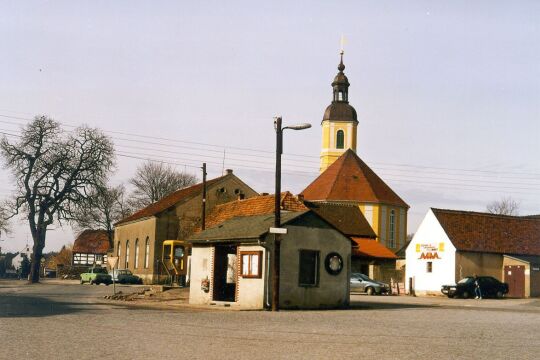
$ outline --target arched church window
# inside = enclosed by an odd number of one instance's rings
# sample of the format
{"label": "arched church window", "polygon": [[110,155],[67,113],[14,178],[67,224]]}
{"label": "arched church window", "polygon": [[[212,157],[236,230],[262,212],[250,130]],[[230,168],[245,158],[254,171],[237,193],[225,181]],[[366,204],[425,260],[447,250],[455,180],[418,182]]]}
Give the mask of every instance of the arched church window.
{"label": "arched church window", "polygon": [[389,246],[390,248],[394,248],[396,247],[395,236],[395,211],[392,209],[390,213],[390,217],[389,242]]}
{"label": "arched church window", "polygon": [[339,149],[344,149],[344,131],[342,130],[338,130],[336,136],[336,148]]}

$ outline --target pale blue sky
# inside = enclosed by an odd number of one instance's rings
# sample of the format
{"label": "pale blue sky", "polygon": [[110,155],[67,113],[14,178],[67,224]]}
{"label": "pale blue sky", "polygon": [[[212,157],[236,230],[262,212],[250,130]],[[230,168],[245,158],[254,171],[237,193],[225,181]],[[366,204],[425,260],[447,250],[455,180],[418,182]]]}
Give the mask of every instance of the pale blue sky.
{"label": "pale blue sky", "polygon": [[[273,115],[282,115],[285,123],[312,122],[312,130],[286,133],[283,188],[298,193],[317,175],[322,115],[331,98],[331,82],[336,71],[341,33],[349,40],[345,49],[346,73],[351,83],[349,100],[359,114],[359,154],[410,206],[408,232],[414,232],[429,206],[483,211],[487,202],[509,195],[520,201],[522,214],[540,213],[539,119],[540,115],[540,3],[535,1],[371,1],[237,2],[121,1],[25,1],[0,2],[0,122],[1,131],[16,132],[22,120],[4,116],[27,118],[43,112],[68,125],[86,123],[104,130],[179,140],[174,142],[111,133],[121,154],[146,157],[195,166],[207,160],[210,177],[221,175],[223,151],[226,147],[225,167],[232,167],[239,176],[258,191],[273,192]],[[114,182],[124,182],[133,172],[139,160],[119,157]],[[56,249],[73,238],[69,228],[49,233],[47,250]],[[14,251],[26,243],[26,228],[16,225],[17,232],[0,246]],[[1,170],[0,196],[6,196],[10,189],[7,173]],[[185,141],[217,145],[205,146]]]}

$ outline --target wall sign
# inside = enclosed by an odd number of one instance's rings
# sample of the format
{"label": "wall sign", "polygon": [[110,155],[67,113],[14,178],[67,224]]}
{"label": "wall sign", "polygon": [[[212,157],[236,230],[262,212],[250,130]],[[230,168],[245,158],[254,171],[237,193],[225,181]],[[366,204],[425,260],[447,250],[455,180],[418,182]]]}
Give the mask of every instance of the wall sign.
{"label": "wall sign", "polygon": [[419,259],[426,260],[430,260],[441,259],[441,257],[438,253],[444,252],[444,245],[446,245],[442,242],[437,245],[429,244],[416,244],[416,252],[420,254],[418,258]]}

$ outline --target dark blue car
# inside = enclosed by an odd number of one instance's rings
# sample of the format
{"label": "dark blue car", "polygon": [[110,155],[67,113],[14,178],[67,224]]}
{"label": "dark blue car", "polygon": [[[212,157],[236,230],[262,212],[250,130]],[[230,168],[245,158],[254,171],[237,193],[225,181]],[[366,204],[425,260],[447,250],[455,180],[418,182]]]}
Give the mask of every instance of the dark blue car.
{"label": "dark blue car", "polygon": [[[441,288],[441,292],[451,298],[470,298],[475,296],[475,277],[470,276],[462,279],[455,285],[443,285]],[[503,283],[491,276],[479,276],[477,277],[482,296],[483,297],[503,298],[508,292],[508,284]]]}

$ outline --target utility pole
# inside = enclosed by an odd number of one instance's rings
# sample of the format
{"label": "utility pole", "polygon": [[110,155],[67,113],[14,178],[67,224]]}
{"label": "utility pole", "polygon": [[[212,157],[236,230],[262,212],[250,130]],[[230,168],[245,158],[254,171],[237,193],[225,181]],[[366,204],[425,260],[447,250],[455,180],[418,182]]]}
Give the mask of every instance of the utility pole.
{"label": "utility pole", "polygon": [[[275,182],[275,201],[274,218],[275,216],[274,227],[279,230],[281,223],[281,215],[280,211],[281,203],[281,156],[283,152],[283,130],[287,129],[296,130],[302,130],[312,127],[308,123],[282,127],[282,118],[277,116],[274,120],[274,126],[276,133],[276,159]],[[281,235],[277,233],[274,233],[274,246],[272,266],[272,311],[279,311],[279,294],[280,272],[280,249]]]}
{"label": "utility pole", "polygon": [[[281,162],[283,133],[282,126],[282,117],[276,117],[274,123],[276,134],[276,160],[275,183],[275,204],[274,215],[275,219],[274,224],[274,228],[280,228],[281,222],[280,212],[281,188]],[[279,280],[280,268],[280,243],[281,239],[279,234],[274,234],[274,245],[272,283],[272,311],[279,311],[279,286],[280,278]]]}
{"label": "utility pole", "polygon": [[203,178],[202,187],[203,185],[202,194],[202,208],[201,225],[201,229],[205,231],[206,205],[206,174],[207,176],[206,169],[206,163],[203,163],[202,170],[203,174]]}

